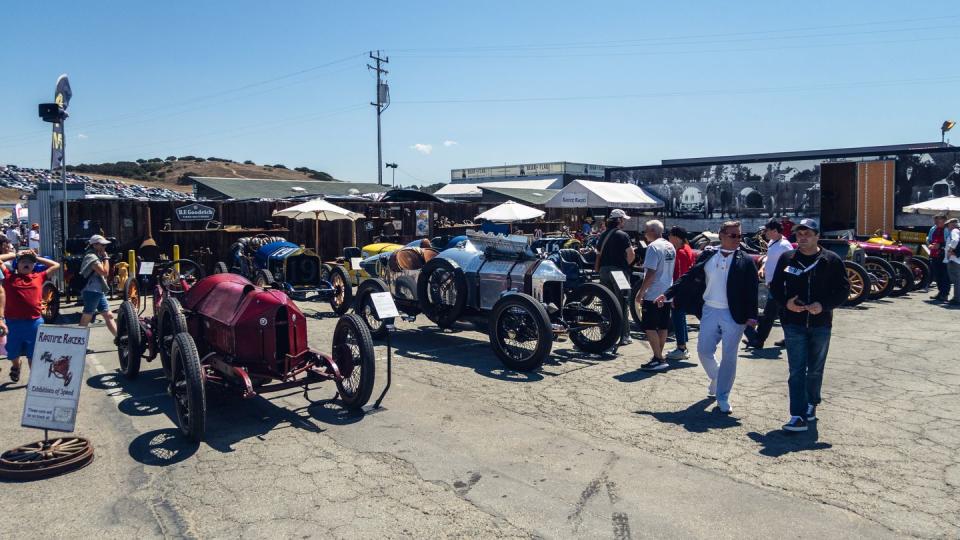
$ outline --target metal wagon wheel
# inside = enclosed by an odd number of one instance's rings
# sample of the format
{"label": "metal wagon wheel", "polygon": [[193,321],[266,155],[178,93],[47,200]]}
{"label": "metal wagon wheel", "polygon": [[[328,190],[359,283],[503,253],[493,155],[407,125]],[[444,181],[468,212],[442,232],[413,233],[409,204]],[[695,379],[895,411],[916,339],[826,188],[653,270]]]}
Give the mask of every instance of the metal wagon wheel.
{"label": "metal wagon wheel", "polygon": [[55,439],[35,442],[20,446],[5,452],[0,456],[0,478],[8,480],[24,481],[40,479],[60,474],[81,468],[91,462],[94,456],[93,448],[87,439],[77,437],[64,437]]}

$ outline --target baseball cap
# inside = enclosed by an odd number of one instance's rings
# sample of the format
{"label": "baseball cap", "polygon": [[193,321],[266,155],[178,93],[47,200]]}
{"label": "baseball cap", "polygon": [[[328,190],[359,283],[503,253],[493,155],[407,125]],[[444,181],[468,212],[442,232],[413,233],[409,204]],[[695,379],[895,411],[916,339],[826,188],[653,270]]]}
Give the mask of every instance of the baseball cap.
{"label": "baseball cap", "polygon": [[609,218],[622,218],[629,221],[630,217],[625,213],[625,211],[621,209],[614,209],[609,213]]}
{"label": "baseball cap", "polygon": [[97,244],[106,245],[112,243],[101,235],[94,235],[90,237],[88,242],[90,245]]}
{"label": "baseball cap", "polygon": [[947,224],[956,224],[960,225],[960,219],[956,218],[951,218],[944,223]]}
{"label": "baseball cap", "polygon": [[819,225],[817,221],[813,219],[809,218],[805,218],[800,221],[800,223],[793,229],[798,230],[802,228],[809,229],[819,234]]}

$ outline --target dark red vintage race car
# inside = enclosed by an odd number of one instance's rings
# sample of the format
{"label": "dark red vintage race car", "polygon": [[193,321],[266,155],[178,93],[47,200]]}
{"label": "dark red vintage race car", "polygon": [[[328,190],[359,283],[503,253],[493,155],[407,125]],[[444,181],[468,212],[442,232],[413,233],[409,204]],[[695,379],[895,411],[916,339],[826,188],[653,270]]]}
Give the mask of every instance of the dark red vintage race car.
{"label": "dark red vintage race car", "polygon": [[182,433],[196,441],[204,437],[206,414],[205,384],[218,384],[237,389],[245,399],[262,393],[306,386],[312,383],[331,380],[336,384],[340,399],[349,409],[359,409],[366,404],[372,393],[375,372],[373,343],[365,323],[355,314],[342,316],[334,329],[332,355],[311,350],[307,343],[306,318],[292,300],[281,291],[258,287],[242,276],[227,273],[203,277],[199,266],[186,259],[157,263],[153,302],[153,316],[143,316],[147,304],[139,298],[121,303],[118,319],[118,351],[121,371],[128,379],[138,377],[142,358],[151,361],[159,355],[164,373],[169,380],[168,391],[174,397],[177,419]]}

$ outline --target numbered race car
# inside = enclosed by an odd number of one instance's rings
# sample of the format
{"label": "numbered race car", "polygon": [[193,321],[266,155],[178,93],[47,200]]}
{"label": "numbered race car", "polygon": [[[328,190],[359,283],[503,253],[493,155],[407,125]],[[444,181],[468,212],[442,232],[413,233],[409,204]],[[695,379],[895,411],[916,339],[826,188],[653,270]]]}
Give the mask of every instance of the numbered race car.
{"label": "numbered race car", "polygon": [[537,369],[550,353],[556,335],[567,334],[577,349],[598,355],[612,350],[619,341],[622,318],[617,299],[611,291],[597,283],[584,283],[569,292],[565,290],[566,276],[553,262],[533,253],[522,236],[507,237],[468,232],[467,239],[443,251],[430,248],[409,247],[368,258],[362,264],[369,274],[379,276],[363,281],[357,291],[355,309],[367,323],[374,337],[384,337],[392,320],[381,321],[377,319],[371,295],[377,292],[390,292],[400,312],[412,319],[422,313],[441,328],[451,328],[458,320],[479,317],[489,324],[489,339],[496,355],[509,368],[523,371]]}
{"label": "numbered race car", "polygon": [[203,277],[202,270],[194,261],[182,259],[156,263],[153,273],[152,315],[147,315],[145,302],[138,308],[132,301],[124,301],[119,307],[117,345],[121,372],[128,380],[139,376],[142,360],[151,361],[159,356],[163,372],[168,381],[168,391],[173,398],[178,425],[184,435],[198,441],[203,439],[206,423],[206,386],[214,384],[237,390],[246,399],[265,393],[299,387],[307,388],[309,384],[332,380],[336,386],[340,400],[348,409],[361,409],[370,398],[374,383],[374,359],[373,344],[365,323],[354,313],[339,318],[333,333],[331,355],[309,349],[305,316],[289,297],[278,290],[259,287],[240,275],[224,273]]}
{"label": "numbered race car", "polygon": [[219,262],[215,265],[214,273],[235,273],[245,277],[262,287],[271,287],[281,290],[296,301],[314,301],[329,302],[335,314],[342,315],[348,311],[352,304],[353,292],[347,272],[339,266],[324,265],[315,251],[287,241],[281,237],[259,236],[242,238],[231,247],[230,263]]}

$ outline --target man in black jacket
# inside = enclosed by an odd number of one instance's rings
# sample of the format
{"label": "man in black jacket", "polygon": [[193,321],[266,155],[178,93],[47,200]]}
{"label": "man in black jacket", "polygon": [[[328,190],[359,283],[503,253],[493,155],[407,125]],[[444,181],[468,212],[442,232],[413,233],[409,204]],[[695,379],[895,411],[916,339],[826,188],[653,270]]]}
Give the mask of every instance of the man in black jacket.
{"label": "man in black jacket", "polygon": [[816,420],[816,409],[821,400],[823,372],[832,330],[832,312],[846,301],[850,287],[843,261],[835,254],[819,247],[819,225],[814,219],[804,219],[794,228],[798,248],[782,255],[778,262],[770,288],[771,295],[785,308],[781,318],[781,324],[784,332],[789,366],[789,378],[790,420],[783,426],[784,430],[793,432],[806,431],[810,421]]}
{"label": "man in black jacket", "polygon": [[[739,221],[727,221],[722,224],[719,233],[721,244],[719,249],[704,249],[693,267],[662,295],[654,301],[659,305],[672,300],[677,308],[696,315],[701,319],[697,350],[703,367],[709,377],[708,397],[716,397],[718,411],[730,414],[729,396],[735,377],[739,344],[746,325],[756,325],[758,307],[758,278],[756,265],[750,257],[738,249],[742,235]],[[716,348],[722,344],[721,360],[716,359]]]}

